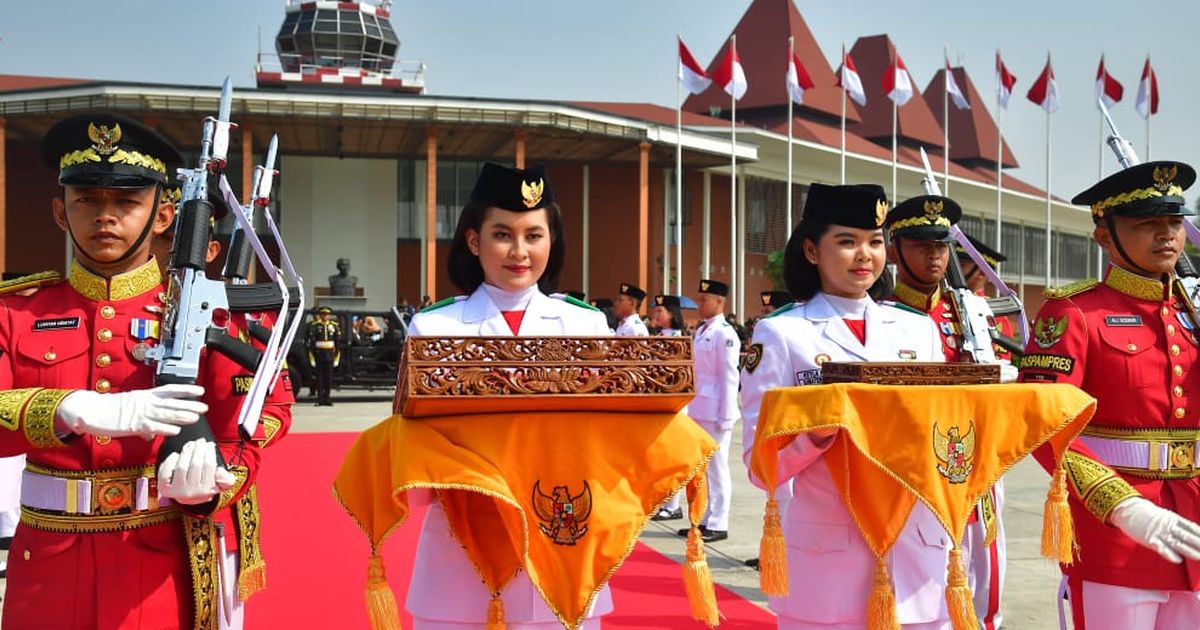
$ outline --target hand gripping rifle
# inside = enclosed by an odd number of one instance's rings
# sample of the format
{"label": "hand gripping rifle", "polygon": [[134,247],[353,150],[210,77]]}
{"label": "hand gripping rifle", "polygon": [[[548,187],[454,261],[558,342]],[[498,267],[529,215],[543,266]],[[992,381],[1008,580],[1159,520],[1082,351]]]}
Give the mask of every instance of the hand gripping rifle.
{"label": "hand gripping rifle", "polygon": [[[997,359],[992,343],[996,343],[1015,354],[1021,354],[1023,350],[1019,343],[999,333],[996,328],[995,314],[989,300],[972,292],[968,287],[955,257],[951,255],[947,269],[948,294],[960,325],[962,336],[962,350],[969,355],[974,363],[995,363]],[[986,276],[1000,287],[1004,285],[957,225],[951,225],[950,233]],[[925,170],[925,177],[921,182],[926,195],[942,195],[923,147],[920,151]],[[1004,303],[1015,302],[1020,312],[1021,320],[1024,325],[1024,314],[1015,295],[1009,295]]]}

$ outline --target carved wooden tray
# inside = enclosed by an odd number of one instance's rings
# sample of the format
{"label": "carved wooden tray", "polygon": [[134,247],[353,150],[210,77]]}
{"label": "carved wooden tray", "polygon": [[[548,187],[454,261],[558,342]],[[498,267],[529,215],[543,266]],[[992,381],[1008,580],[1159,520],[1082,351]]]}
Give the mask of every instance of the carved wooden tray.
{"label": "carved wooden tray", "polygon": [[525,411],[615,411],[678,412],[694,396],[694,368],[691,338],[682,337],[411,337],[406,340],[399,372],[394,411],[408,418],[449,415]]}
{"label": "carved wooden tray", "polygon": [[903,362],[827,362],[821,365],[823,383],[856,382],[860,383],[894,385],[941,385],[964,384],[992,384],[1000,382],[1000,365],[994,364],[948,363],[907,361]]}

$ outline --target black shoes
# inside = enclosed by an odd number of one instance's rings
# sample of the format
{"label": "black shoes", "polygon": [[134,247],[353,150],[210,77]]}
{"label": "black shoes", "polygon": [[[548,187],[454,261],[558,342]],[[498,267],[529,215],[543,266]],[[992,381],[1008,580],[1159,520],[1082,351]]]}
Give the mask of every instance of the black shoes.
{"label": "black shoes", "polygon": [[752,558],[743,562],[746,566],[758,571],[760,567],[760,563],[759,558]]}
{"label": "black shoes", "polygon": [[725,530],[704,530],[701,537],[704,543],[711,543],[721,541],[728,539],[728,532]]}
{"label": "black shoes", "polygon": [[[692,528],[685,528],[677,530],[677,535],[686,538],[689,534]],[[707,527],[702,525],[698,527],[702,536],[708,532]]]}
{"label": "black shoes", "polygon": [[674,510],[669,510],[665,508],[661,508],[651,517],[651,521],[659,521],[676,520],[682,518],[682,510],[678,508]]}

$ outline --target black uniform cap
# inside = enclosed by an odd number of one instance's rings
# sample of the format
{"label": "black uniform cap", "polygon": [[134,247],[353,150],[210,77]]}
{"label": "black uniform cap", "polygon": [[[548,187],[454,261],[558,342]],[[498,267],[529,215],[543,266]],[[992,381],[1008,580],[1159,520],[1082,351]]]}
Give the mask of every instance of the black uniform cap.
{"label": "black uniform cap", "polygon": [[656,295],[654,299],[654,305],[668,308],[673,307],[680,307],[681,303],[678,296],[670,295]]}
{"label": "black uniform cap", "polygon": [[597,308],[602,309],[612,308],[614,305],[612,299],[608,298],[597,298],[590,301],[591,305]]}
{"label": "black uniform cap", "polygon": [[1192,167],[1182,162],[1166,161],[1154,161],[1136,165],[1110,175],[1073,198],[1071,203],[1090,206],[1093,220],[1097,221],[1106,215],[1138,217],[1149,216],[1188,216],[1194,214],[1186,205],[1183,193],[1195,181],[1196,173]]}
{"label": "black uniform cap", "polygon": [[917,240],[946,241],[950,239],[950,227],[961,219],[962,211],[958,203],[947,197],[932,195],[923,195],[908,199],[900,203],[887,214],[886,225],[892,236]]}
{"label": "black uniform cap", "polygon": [[521,212],[543,208],[554,203],[554,195],[543,164],[538,164],[528,169],[517,169],[490,162],[483,165],[470,197],[471,201],[507,210]]}
{"label": "black uniform cap", "polygon": [[577,300],[582,301],[586,301],[586,293],[581,291],[569,290],[564,292],[565,294]]}
{"label": "black uniform cap", "polygon": [[769,306],[777,308],[781,307],[793,301],[791,295],[785,291],[771,290],[773,291],[763,291],[760,295],[763,306]]}
{"label": "black uniform cap", "polygon": [[723,297],[728,297],[729,285],[720,281],[708,279],[701,279],[698,286],[699,293],[706,293]]}
{"label": "black uniform cap", "polygon": [[[1000,263],[1006,261],[1008,258],[998,251],[972,236],[964,233],[987,263],[994,268]],[[970,260],[969,256],[964,248],[956,243],[955,248],[957,255],[960,260]]]}
{"label": "black uniform cap", "polygon": [[631,284],[626,283],[622,283],[619,287],[618,293],[622,295],[627,295],[640,301],[645,298],[646,292],[641,288]]}
{"label": "black uniform cap", "polygon": [[166,138],[150,128],[130,118],[107,112],[91,112],[70,117],[59,122],[48,131],[43,140],[43,156],[48,165],[59,170],[59,183],[64,185],[91,186],[110,188],[138,188],[174,182],[174,173],[168,174],[168,164],[182,163],[182,157]]}
{"label": "black uniform cap", "polygon": [[333,312],[331,308],[331,307],[326,306],[322,306],[318,308],[316,312],[319,314],[324,314],[328,313],[330,314]]}
{"label": "black uniform cap", "polygon": [[808,191],[804,206],[802,223],[812,226],[821,226],[833,224],[862,229],[876,229],[882,227],[887,213],[887,200],[885,192],[881,186],[870,184],[840,185],[836,186],[817,183],[812,183]]}

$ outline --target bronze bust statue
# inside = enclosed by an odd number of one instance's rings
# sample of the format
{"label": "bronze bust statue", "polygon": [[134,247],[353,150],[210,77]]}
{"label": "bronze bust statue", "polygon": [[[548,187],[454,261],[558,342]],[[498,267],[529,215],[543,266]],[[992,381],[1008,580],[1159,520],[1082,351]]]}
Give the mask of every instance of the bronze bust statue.
{"label": "bronze bust statue", "polygon": [[356,276],[350,275],[350,259],[343,257],[337,260],[336,265],[338,270],[337,274],[329,276],[329,286],[331,295],[340,296],[355,296],[358,281]]}

